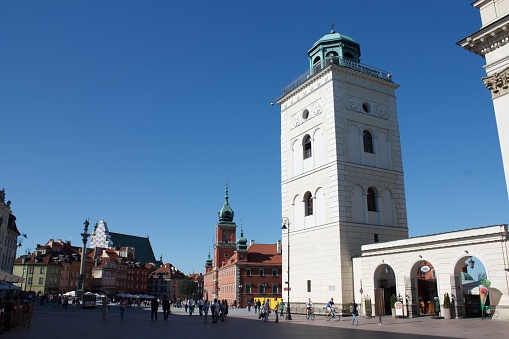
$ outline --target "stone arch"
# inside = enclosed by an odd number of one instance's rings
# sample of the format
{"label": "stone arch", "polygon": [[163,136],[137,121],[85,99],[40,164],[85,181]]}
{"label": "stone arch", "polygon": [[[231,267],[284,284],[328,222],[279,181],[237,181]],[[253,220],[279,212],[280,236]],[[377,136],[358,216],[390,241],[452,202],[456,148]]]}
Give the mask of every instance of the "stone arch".
{"label": "stone arch", "polygon": [[295,140],[292,145],[292,151],[293,171],[293,176],[296,176],[302,174],[303,170],[302,153],[301,151],[302,145],[299,139]]}
{"label": "stone arch", "polygon": [[[439,286],[439,275],[438,271],[432,262],[424,258],[415,261],[411,267],[409,276],[410,278],[410,291],[411,289],[410,303],[414,305],[414,309],[413,310],[414,314],[422,316],[425,315],[435,315],[438,307],[438,311],[440,306],[435,303],[435,297],[439,297],[440,301],[438,286]],[[422,268],[425,266],[429,266],[429,272]]]}
{"label": "stone arch", "polygon": [[[384,310],[384,314],[376,314],[379,315],[391,314],[390,299],[392,294],[397,295],[397,277],[396,273],[391,265],[384,262],[381,262],[375,269],[373,275],[373,285],[375,289],[383,289],[383,298],[379,299],[381,292],[380,294],[375,292],[375,298],[374,302],[377,304],[382,304],[382,309]],[[380,308],[380,306],[375,306],[375,310]]]}
{"label": "stone arch", "polygon": [[363,164],[369,166],[376,166],[376,158],[378,150],[377,149],[377,142],[376,133],[377,131],[371,127],[367,126],[365,126],[362,130],[362,135],[364,135],[364,131],[366,131],[370,133],[372,138],[372,143],[373,151],[372,153],[364,151],[364,144],[363,144],[361,149],[363,153]]}
{"label": "stone arch", "polygon": [[348,127],[348,158],[350,162],[360,164],[362,163],[361,159],[361,150],[360,137],[361,133],[359,127],[355,124],[350,124]]}
{"label": "stone arch", "polygon": [[321,225],[325,224],[325,193],[323,188],[319,187],[315,192],[314,196],[315,198],[315,226],[317,225]]}
{"label": "stone arch", "polygon": [[381,196],[381,200],[382,224],[385,226],[395,226],[395,214],[393,198],[392,193],[389,189],[383,189],[380,194]]}
{"label": "stone arch", "polygon": [[324,164],[324,157],[325,153],[322,129],[318,128],[314,131],[314,132],[312,136],[314,150],[313,148],[314,153],[313,158],[314,156],[314,167],[316,168]]}
{"label": "stone arch", "polygon": [[377,148],[376,156],[378,160],[378,167],[386,169],[391,169],[390,152],[389,137],[385,131],[379,130],[376,136],[376,150]]}
{"label": "stone arch", "polygon": [[304,203],[303,198],[299,195],[298,194],[294,196],[294,197],[292,205],[293,209],[294,223],[295,231],[302,230],[304,227]]}
{"label": "stone arch", "polygon": [[[475,264],[478,272],[481,265],[486,273],[486,278],[490,280],[488,265],[484,262],[483,257],[471,251],[466,250],[455,258],[451,280],[451,289],[452,315],[460,317],[481,317],[481,308],[480,310],[481,299],[479,293],[479,284],[477,275],[473,276],[472,272]],[[501,296],[495,289],[491,289],[486,301],[488,305],[497,305]],[[496,306],[492,309],[496,312]]]}
{"label": "stone arch", "polygon": [[364,216],[364,208],[365,204],[364,199],[364,188],[360,185],[355,185],[352,189],[351,214],[352,212],[352,222],[357,223],[365,223]]}

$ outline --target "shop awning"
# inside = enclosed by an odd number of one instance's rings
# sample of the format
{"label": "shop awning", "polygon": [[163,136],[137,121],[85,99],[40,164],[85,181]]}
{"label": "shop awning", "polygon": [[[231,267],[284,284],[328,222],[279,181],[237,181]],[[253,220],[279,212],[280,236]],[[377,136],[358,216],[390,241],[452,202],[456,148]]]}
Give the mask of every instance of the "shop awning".
{"label": "shop awning", "polygon": [[10,273],[6,272],[0,270],[0,281],[4,281],[10,283],[21,283],[23,280],[23,278]]}

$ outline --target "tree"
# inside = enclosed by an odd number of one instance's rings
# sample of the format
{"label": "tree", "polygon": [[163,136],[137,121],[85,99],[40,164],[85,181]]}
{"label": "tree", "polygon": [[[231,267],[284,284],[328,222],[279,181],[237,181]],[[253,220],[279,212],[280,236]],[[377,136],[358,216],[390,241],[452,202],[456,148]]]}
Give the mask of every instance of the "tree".
{"label": "tree", "polygon": [[186,299],[193,295],[196,294],[197,290],[197,283],[192,279],[188,277],[184,278],[179,287],[179,294],[182,296],[186,295]]}

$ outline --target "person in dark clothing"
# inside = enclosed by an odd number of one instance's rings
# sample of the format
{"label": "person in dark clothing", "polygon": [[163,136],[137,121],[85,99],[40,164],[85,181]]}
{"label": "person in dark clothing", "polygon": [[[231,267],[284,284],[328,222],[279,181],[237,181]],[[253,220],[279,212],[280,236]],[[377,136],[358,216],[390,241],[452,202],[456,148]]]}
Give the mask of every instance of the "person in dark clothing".
{"label": "person in dark clothing", "polygon": [[167,322],[170,309],[170,302],[166,295],[165,297],[164,295],[162,302],[163,316],[165,322],[166,320]]}
{"label": "person in dark clothing", "polygon": [[153,298],[151,304],[151,321],[154,320],[154,316],[156,321],[157,321],[157,315],[159,304],[158,300],[157,298]]}

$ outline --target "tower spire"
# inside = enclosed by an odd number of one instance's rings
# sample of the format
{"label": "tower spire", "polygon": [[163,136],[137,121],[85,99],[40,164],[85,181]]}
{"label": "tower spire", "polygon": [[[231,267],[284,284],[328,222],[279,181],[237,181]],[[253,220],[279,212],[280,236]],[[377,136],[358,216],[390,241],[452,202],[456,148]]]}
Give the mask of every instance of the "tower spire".
{"label": "tower spire", "polygon": [[228,177],[226,177],[225,196],[225,200],[221,209],[218,213],[219,220],[222,221],[231,222],[233,221],[234,213],[230,206],[228,201],[229,197],[228,192]]}

